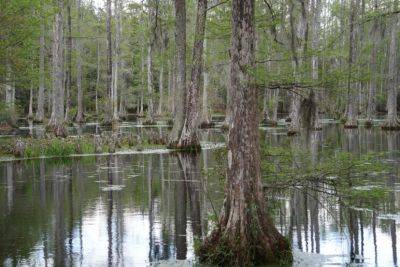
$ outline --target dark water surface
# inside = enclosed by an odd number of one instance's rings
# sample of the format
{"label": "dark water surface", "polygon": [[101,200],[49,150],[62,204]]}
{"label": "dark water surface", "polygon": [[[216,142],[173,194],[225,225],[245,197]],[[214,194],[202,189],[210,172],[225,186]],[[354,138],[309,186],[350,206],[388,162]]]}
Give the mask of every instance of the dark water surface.
{"label": "dark water surface", "polygon": [[[166,151],[147,151],[141,154],[111,155],[79,157],[64,159],[44,159],[0,162],[0,262],[5,266],[142,266],[153,264],[189,266],[195,263],[194,245],[196,236],[205,236],[212,227],[212,219],[219,210],[223,196],[223,180],[214,174],[220,169],[220,153],[209,144],[220,144],[226,139],[218,128],[202,132],[203,144],[209,148],[196,157],[172,155]],[[262,142],[275,146],[293,144],[316,155],[317,160],[321,160],[318,154],[331,147],[358,155],[374,152],[386,152],[383,161],[389,164],[388,171],[368,179],[368,186],[390,188],[389,192],[379,203],[379,209],[360,208],[356,206],[346,207],[340,205],[336,197],[310,190],[292,189],[280,193],[277,197],[276,225],[280,231],[291,238],[294,250],[295,266],[342,266],[352,263],[358,266],[396,266],[398,261],[400,229],[400,194],[399,167],[400,133],[384,133],[378,128],[368,129],[343,130],[340,125],[326,124],[322,132],[289,140],[283,128],[261,128]],[[119,130],[146,133],[143,129],[130,124],[124,124]],[[97,127],[92,125],[83,129],[74,129],[77,133],[94,131]],[[153,130],[163,135],[168,128],[161,126]],[[354,190],[369,190],[367,186]]]}

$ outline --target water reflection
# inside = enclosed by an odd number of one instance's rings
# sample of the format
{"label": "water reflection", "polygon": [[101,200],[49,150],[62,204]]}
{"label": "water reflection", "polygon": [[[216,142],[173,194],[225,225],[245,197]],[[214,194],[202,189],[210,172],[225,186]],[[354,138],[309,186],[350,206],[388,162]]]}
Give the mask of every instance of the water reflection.
{"label": "water reflection", "polygon": [[[197,156],[164,154],[122,155],[99,156],[70,159],[41,159],[29,161],[0,163],[0,237],[0,262],[6,266],[24,265],[55,266],[77,265],[82,266],[116,266],[147,265],[166,260],[194,260],[194,242],[207,234],[212,223],[211,219],[218,211],[222,201],[223,180],[212,174],[220,168],[219,154],[210,149]],[[323,131],[311,132],[288,140],[281,128],[262,130],[263,141],[273,146],[290,146],[294,151],[305,150],[310,152],[312,165],[324,159],[321,153],[331,147],[358,155],[370,152],[387,151],[386,161],[390,166],[390,171],[367,179],[369,184],[393,189],[380,201],[378,210],[342,205],[340,199],[320,192],[319,187],[293,188],[276,193],[275,221],[279,230],[291,238],[295,253],[295,261],[306,265],[325,264],[344,265],[348,264],[392,266],[398,263],[399,209],[399,159],[400,133],[385,133],[376,128],[345,130],[338,126],[326,126]],[[224,138],[219,130],[208,130],[201,133],[201,141],[220,142]],[[156,128],[150,133],[160,138],[165,134],[164,128]],[[302,157],[294,152],[295,164],[301,167]],[[138,127],[138,132],[145,136],[150,132]]]}

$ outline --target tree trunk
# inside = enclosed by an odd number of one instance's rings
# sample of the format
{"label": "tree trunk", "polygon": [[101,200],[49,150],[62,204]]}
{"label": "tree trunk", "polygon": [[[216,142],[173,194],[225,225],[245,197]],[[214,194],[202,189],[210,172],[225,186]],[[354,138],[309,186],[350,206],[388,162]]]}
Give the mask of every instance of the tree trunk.
{"label": "tree trunk", "polygon": [[28,120],[32,120],[33,118],[33,85],[31,81],[30,90],[29,104],[28,113]]}
{"label": "tree trunk", "polygon": [[65,79],[66,98],[65,120],[67,123],[71,122],[70,113],[71,108],[72,78],[72,28],[71,7],[71,1],[73,0],[66,0],[67,2],[67,28],[68,34],[66,42],[66,64],[67,64],[66,68]]}
{"label": "tree trunk", "polygon": [[193,50],[193,55],[191,76],[185,110],[185,117],[184,124],[179,142],[178,147],[197,151],[201,149],[200,142],[197,134],[199,118],[199,98],[201,79],[203,68],[203,46],[205,31],[207,4],[207,0],[198,0],[197,15],[195,34],[195,40]]}
{"label": "tree trunk", "polygon": [[[39,122],[43,122],[44,118],[45,86],[45,35],[44,14],[41,14],[42,18],[41,17],[40,33],[40,37],[39,44],[40,42],[39,63],[39,87],[37,99],[37,107],[35,121]],[[41,1],[42,8],[42,12],[44,12],[43,9],[44,1]]]}
{"label": "tree trunk", "polygon": [[116,21],[115,41],[114,46],[114,60],[112,89],[112,105],[113,119],[112,117],[113,122],[117,122],[119,120],[118,107],[118,88],[120,77],[120,65],[121,67],[120,57],[121,51],[120,46],[122,30],[121,11],[121,7],[120,0],[114,0],[114,6]]}
{"label": "tree trunk", "polygon": [[[317,84],[318,82],[318,70],[319,68],[317,52],[319,47],[319,41],[320,21],[320,17],[322,5],[321,4],[321,0],[313,0],[313,11],[312,34],[312,45],[313,53],[311,62],[312,66],[312,78],[314,83]],[[321,93],[318,88],[312,89],[311,95],[312,99],[311,100],[314,105],[314,108],[311,122],[311,126],[313,130],[322,130],[322,126],[319,119],[319,102]]]}
{"label": "tree trunk", "polygon": [[96,116],[98,120],[99,112],[98,97],[100,81],[100,42],[101,41],[97,40],[97,72],[96,79],[95,98],[95,102]]}
{"label": "tree trunk", "polygon": [[[397,99],[398,77],[397,51],[398,47],[397,43],[398,33],[398,14],[392,14],[393,17],[391,21],[390,32],[390,40],[388,56],[389,66],[387,88],[388,86],[387,99],[387,117],[385,121],[382,126],[382,129],[387,130],[400,130],[400,123],[397,117]],[[393,10],[397,11],[398,4],[397,0],[396,0],[394,4],[394,8]]]}
{"label": "tree trunk", "polygon": [[233,119],[229,127],[228,156],[228,169],[224,203],[222,211],[217,226],[212,233],[204,242],[199,250],[200,261],[217,265],[232,266],[248,266],[261,265],[285,260],[290,261],[292,257],[289,244],[278,231],[266,211],[266,200],[263,195],[261,179],[258,122],[257,92],[253,71],[255,67],[254,38],[254,14],[255,0],[233,0],[232,16],[231,61],[230,84],[232,95],[232,105],[228,107],[231,109]]}
{"label": "tree trunk", "polygon": [[64,0],[57,0],[57,7],[58,9],[54,16],[53,35],[52,60],[52,70],[53,68],[52,77],[52,108],[51,117],[48,125],[53,131],[56,136],[64,137],[68,134],[64,124],[64,97],[63,74],[63,66],[64,62],[63,53],[63,14]]}
{"label": "tree trunk", "polygon": [[107,46],[107,80],[106,82],[108,95],[107,104],[107,109],[104,115],[104,124],[112,124],[113,106],[113,62],[112,43],[111,20],[112,16],[111,5],[111,0],[107,0],[106,5],[106,24]]}
{"label": "tree trunk", "polygon": [[142,45],[141,52],[141,83],[140,100],[140,108],[139,115],[142,116],[143,116],[144,112],[144,95],[145,85],[144,78],[145,70],[144,53],[144,49]]}
{"label": "tree trunk", "polygon": [[[370,62],[371,78],[369,88],[368,97],[366,123],[364,124],[368,127],[372,126],[372,120],[375,115],[376,107],[376,100],[377,76],[376,74],[378,70],[377,58],[378,46],[380,42],[379,25],[379,19],[375,18],[373,23],[371,37],[372,35],[372,48]],[[374,11],[378,13],[378,0],[374,0]]]}
{"label": "tree trunk", "polygon": [[[203,86],[202,103],[201,127],[207,127],[211,126],[211,120],[210,109],[208,93],[209,80],[209,76],[205,61],[204,59],[203,72]],[[207,45],[207,41],[205,38],[204,43],[204,54],[206,54]]]}
{"label": "tree trunk", "polygon": [[[80,38],[77,38],[75,43],[76,47],[76,55],[77,81],[77,114],[75,120],[77,123],[81,123],[84,121],[83,100],[82,76],[82,50],[81,45]],[[81,8],[81,0],[77,0],[77,34],[79,35],[81,34],[80,27],[80,23],[82,19]]]}
{"label": "tree trunk", "polygon": [[347,116],[347,120],[344,127],[347,128],[358,128],[357,121],[357,98],[356,96],[357,82],[354,81],[353,73],[355,70],[355,66],[357,59],[356,49],[357,33],[357,27],[358,5],[359,5],[358,0],[351,0],[350,15],[350,29],[349,50],[349,54],[348,63],[349,67],[348,88],[348,99]]}
{"label": "tree trunk", "polygon": [[163,63],[161,63],[161,67],[159,77],[159,98],[158,109],[157,113],[158,115],[162,115],[163,111],[163,98],[164,100],[163,96],[164,92],[163,93],[164,81],[164,67]]}
{"label": "tree trunk", "polygon": [[175,147],[178,143],[181,133],[184,121],[184,108],[186,100],[186,5],[185,0],[175,0],[175,26],[176,34],[175,32],[176,52],[176,85],[174,88],[174,114],[173,127],[169,139],[169,147]]}

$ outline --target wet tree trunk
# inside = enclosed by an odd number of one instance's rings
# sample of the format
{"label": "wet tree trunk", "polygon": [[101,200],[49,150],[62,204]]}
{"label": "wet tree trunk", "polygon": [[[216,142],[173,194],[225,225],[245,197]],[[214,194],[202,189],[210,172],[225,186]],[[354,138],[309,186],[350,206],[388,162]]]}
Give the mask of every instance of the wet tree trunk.
{"label": "wet tree trunk", "polygon": [[[376,98],[377,80],[377,76],[376,74],[378,70],[377,57],[378,50],[378,46],[380,42],[379,23],[379,19],[375,18],[373,23],[372,30],[372,48],[370,61],[371,79],[369,87],[368,97],[366,123],[364,124],[368,127],[371,127],[373,118],[375,116],[376,106]],[[374,11],[377,12],[378,10],[378,0],[374,0]]]}
{"label": "wet tree trunk", "polygon": [[230,107],[232,114],[232,119],[229,129],[228,156],[228,169],[224,203],[217,227],[201,246],[199,250],[200,261],[217,265],[246,266],[261,265],[278,261],[283,259],[290,261],[291,257],[290,246],[274,226],[273,222],[266,212],[266,201],[264,197],[261,182],[258,122],[257,91],[252,71],[255,67],[254,38],[254,16],[255,0],[232,0],[232,7],[231,67],[230,78],[230,83],[232,95],[232,103]]}
{"label": "wet tree trunk", "polygon": [[195,34],[195,41],[193,49],[193,57],[191,75],[191,79],[189,85],[185,111],[185,117],[184,124],[178,146],[180,148],[193,150],[197,151],[201,149],[200,142],[198,137],[199,107],[199,97],[201,81],[201,77],[203,69],[203,46],[205,30],[207,6],[207,0],[198,0],[197,15]]}
{"label": "wet tree trunk", "polygon": [[[398,14],[393,14],[393,17],[391,21],[390,32],[390,40],[388,56],[389,65],[388,76],[388,81],[387,88],[388,86],[387,99],[387,117],[385,121],[382,126],[382,129],[387,130],[400,130],[400,123],[397,116],[397,103],[398,75],[398,71],[397,54],[398,46],[397,42],[398,34]],[[394,6],[393,10],[397,10],[398,4],[397,0],[396,0]]]}
{"label": "wet tree trunk", "polygon": [[175,22],[176,64],[176,85],[174,89],[174,113],[173,127],[169,139],[169,147],[176,147],[178,143],[181,133],[184,121],[184,108],[186,100],[186,5],[185,0],[175,0]]}
{"label": "wet tree trunk", "polygon": [[52,66],[53,70],[52,75],[52,108],[51,117],[48,126],[53,131],[56,136],[65,137],[67,133],[64,123],[64,97],[63,74],[63,65],[64,61],[63,54],[63,16],[64,0],[57,0],[57,7],[58,9],[54,16],[53,35],[52,60]]}
{"label": "wet tree trunk", "polygon": [[[313,54],[311,62],[312,66],[312,78],[314,83],[317,84],[318,82],[318,70],[319,68],[318,57],[316,54],[319,47],[319,39],[320,21],[320,17],[322,5],[321,4],[321,0],[313,0],[313,10],[312,33],[312,44]],[[318,88],[312,91],[311,94],[312,99],[311,100],[314,105],[314,109],[311,122],[311,126],[313,130],[322,130],[322,126],[319,120],[319,102],[321,93]]]}
{"label": "wet tree trunk", "polygon": [[[39,53],[39,87],[37,99],[37,107],[35,121],[38,122],[43,122],[44,118],[45,86],[45,34],[44,15],[42,14],[40,29],[40,33],[39,46],[40,44]],[[45,2],[41,1],[42,9],[42,13],[44,8],[43,6]]]}
{"label": "wet tree trunk", "polygon": [[357,90],[357,82],[354,81],[353,72],[355,72],[355,66],[357,59],[356,43],[357,39],[357,24],[358,10],[359,0],[351,0],[350,15],[350,28],[349,51],[348,66],[349,66],[348,89],[348,99],[347,116],[347,120],[344,126],[346,128],[358,128],[357,121],[357,99],[356,94]]}
{"label": "wet tree trunk", "polygon": [[107,110],[105,111],[104,118],[104,124],[112,124],[113,106],[113,62],[112,43],[111,20],[112,15],[111,6],[111,0],[107,0],[106,5],[106,24],[107,46],[107,79],[106,81],[108,97],[107,102]]}
{"label": "wet tree trunk", "polygon": [[[77,74],[76,72],[77,78],[77,114],[75,120],[77,123],[81,123],[84,121],[83,100],[82,76],[82,51],[80,38],[77,38],[75,43],[76,47],[76,62]],[[79,35],[81,34],[80,27],[80,21],[82,20],[81,7],[81,0],[77,0],[77,23],[76,21],[77,29],[77,34]]]}

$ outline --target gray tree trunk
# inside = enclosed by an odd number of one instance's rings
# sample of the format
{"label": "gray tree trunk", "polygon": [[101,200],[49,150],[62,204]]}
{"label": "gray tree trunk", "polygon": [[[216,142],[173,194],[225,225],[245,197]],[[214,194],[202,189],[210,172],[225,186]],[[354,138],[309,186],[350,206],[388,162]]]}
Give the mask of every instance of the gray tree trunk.
{"label": "gray tree trunk", "polygon": [[142,45],[141,52],[141,83],[140,100],[140,108],[139,115],[142,116],[143,116],[144,112],[144,99],[145,83],[144,79],[145,71],[144,51],[144,49]]}
{"label": "gray tree trunk", "polygon": [[72,27],[71,8],[71,4],[72,0],[66,0],[67,2],[67,29],[66,52],[66,70],[64,79],[65,79],[66,100],[65,115],[65,120],[68,124],[71,120],[71,116],[70,112],[71,108],[72,78]]}
{"label": "gray tree trunk", "polygon": [[99,112],[98,97],[100,81],[100,46],[100,42],[101,41],[97,40],[97,70],[96,81],[95,102],[96,116],[98,120]]}
{"label": "gray tree trunk", "polygon": [[158,115],[162,115],[163,111],[163,107],[164,95],[163,97],[164,91],[164,67],[163,63],[160,64],[162,64],[160,69],[159,78],[159,98],[158,109],[157,113]]}
{"label": "gray tree trunk", "polygon": [[[312,33],[312,45],[313,53],[311,61],[312,67],[312,78],[314,83],[317,84],[318,82],[318,72],[319,66],[318,57],[316,54],[318,50],[319,46],[320,19],[321,9],[322,9],[321,0],[313,0],[313,10]],[[311,127],[315,130],[321,130],[322,126],[319,119],[319,107],[320,103],[321,95],[320,89],[316,88],[311,93],[312,101],[315,105],[313,118],[311,122]]]}
{"label": "gray tree trunk", "polygon": [[[44,118],[44,114],[45,94],[45,34],[44,15],[42,14],[40,29],[40,36],[39,43],[40,47],[39,58],[39,87],[37,99],[37,107],[35,121],[39,122],[43,122]],[[42,9],[42,13],[44,8],[43,6],[45,1],[41,1]]]}
{"label": "gray tree trunk", "polygon": [[353,72],[355,72],[355,65],[357,60],[357,56],[356,45],[358,29],[357,23],[358,13],[359,0],[351,0],[350,13],[350,25],[349,54],[348,63],[349,67],[348,90],[348,99],[347,116],[347,120],[345,124],[345,128],[354,128],[358,127],[357,122],[357,96],[356,98],[357,90],[357,85],[358,83],[354,81]]}
{"label": "gray tree trunk", "polygon": [[[368,97],[366,122],[366,126],[372,126],[372,122],[374,115],[375,117],[376,106],[377,74],[378,69],[377,58],[378,46],[380,42],[379,19],[375,18],[373,22],[371,33],[372,37],[372,48],[370,62],[371,78],[369,88]],[[378,0],[374,0],[374,11],[378,13]]]}
{"label": "gray tree trunk", "polygon": [[33,118],[33,84],[31,81],[30,90],[29,104],[28,113],[28,120],[32,120]]}
{"label": "gray tree trunk", "polygon": [[178,143],[181,133],[184,121],[184,108],[186,100],[186,5],[185,0],[175,0],[175,26],[176,60],[176,85],[174,88],[174,114],[173,127],[169,139],[169,147],[175,147]]}
{"label": "gray tree trunk", "polygon": [[[76,62],[77,74],[76,72],[77,78],[77,114],[75,120],[78,123],[82,123],[84,120],[83,99],[82,77],[82,50],[80,38],[77,38],[75,42],[76,48]],[[80,23],[82,19],[81,8],[81,0],[77,0],[76,5],[77,3],[77,20],[76,24],[77,26],[77,34],[80,35],[81,33],[80,27]]]}
{"label": "gray tree trunk", "polygon": [[[398,20],[398,14],[393,14],[392,16],[390,30],[390,39],[388,57],[389,64],[388,75],[388,81],[387,88],[388,86],[387,99],[387,117],[385,121],[382,126],[382,129],[389,130],[400,130],[400,123],[397,116],[397,99],[398,77],[398,60],[397,56],[398,44],[397,37],[398,39],[398,27],[399,29]],[[394,6],[393,10],[397,10],[398,6],[398,2],[396,0]]]}
{"label": "gray tree trunk", "polygon": [[113,64],[114,64],[113,70],[112,81],[112,105],[113,119],[112,117],[113,122],[117,122],[119,120],[118,107],[118,97],[120,74],[120,68],[121,64],[120,59],[121,50],[120,47],[122,31],[121,9],[121,5],[120,0],[114,0],[114,6],[116,21],[115,41],[114,44],[114,60]]}
{"label": "gray tree trunk", "polygon": [[[252,71],[255,67],[254,38],[254,16],[255,0],[233,0],[232,16],[231,61],[230,83],[232,95],[232,105],[228,107],[231,109],[233,119],[229,127],[228,156],[228,168],[224,203],[218,222],[218,226],[203,243],[199,250],[200,261],[225,266],[250,266],[276,262],[283,258],[290,260],[291,256],[289,244],[279,232],[266,212],[266,199],[264,198],[261,180],[259,141],[257,95],[257,90],[255,86],[255,79]],[[225,257],[221,257],[221,248],[232,253],[227,253]]]}
{"label": "gray tree trunk", "polygon": [[[203,83],[202,104],[201,125],[205,126],[209,126],[211,123],[210,107],[208,94],[209,78],[208,70],[207,70],[205,61],[204,59],[203,74]],[[205,38],[204,43],[204,53],[206,54],[207,45],[207,41]]]}
{"label": "gray tree trunk", "polygon": [[107,79],[106,81],[108,97],[107,100],[107,107],[104,116],[104,123],[107,124],[112,124],[113,110],[113,61],[112,42],[111,21],[112,17],[111,4],[111,0],[107,0],[106,3],[106,24],[107,46]]}
{"label": "gray tree trunk", "polygon": [[191,75],[185,110],[185,117],[184,124],[179,142],[177,147],[198,150],[201,148],[198,136],[199,110],[199,99],[201,80],[204,62],[203,61],[203,51],[204,47],[203,45],[205,32],[207,5],[207,0],[198,0],[197,17],[195,31],[195,40],[193,50],[193,55]]}
{"label": "gray tree trunk", "polygon": [[53,131],[56,136],[66,137],[67,133],[64,123],[64,105],[63,66],[64,62],[63,53],[63,16],[64,0],[57,0],[57,7],[58,9],[54,16],[53,33],[52,60],[52,108],[51,117],[48,125]]}

